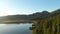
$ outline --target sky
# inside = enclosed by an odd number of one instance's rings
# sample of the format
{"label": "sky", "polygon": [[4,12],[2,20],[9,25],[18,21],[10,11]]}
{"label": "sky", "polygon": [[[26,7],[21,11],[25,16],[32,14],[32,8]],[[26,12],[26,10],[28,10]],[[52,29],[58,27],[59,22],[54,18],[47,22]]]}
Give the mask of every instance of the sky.
{"label": "sky", "polygon": [[0,16],[12,15],[21,14],[28,14],[26,15],[31,14],[37,12],[41,12],[45,10],[46,10],[50,12],[54,11],[55,10],[60,8],[60,0],[0,0]]}

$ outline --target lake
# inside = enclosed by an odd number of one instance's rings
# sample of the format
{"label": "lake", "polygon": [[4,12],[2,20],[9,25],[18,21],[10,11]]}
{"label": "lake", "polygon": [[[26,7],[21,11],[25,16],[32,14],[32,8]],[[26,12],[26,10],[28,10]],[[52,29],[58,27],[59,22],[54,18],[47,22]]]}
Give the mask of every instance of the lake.
{"label": "lake", "polygon": [[30,28],[32,26],[32,22],[31,24],[29,23],[21,24],[23,23],[19,24],[0,24],[0,34],[32,34],[30,30],[29,31],[29,26]]}

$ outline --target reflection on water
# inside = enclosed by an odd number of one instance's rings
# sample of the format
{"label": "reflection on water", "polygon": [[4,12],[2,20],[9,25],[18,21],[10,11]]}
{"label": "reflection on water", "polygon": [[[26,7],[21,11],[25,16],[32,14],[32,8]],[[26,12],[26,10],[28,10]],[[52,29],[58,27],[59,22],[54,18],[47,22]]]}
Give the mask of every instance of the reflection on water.
{"label": "reflection on water", "polygon": [[31,31],[29,30],[29,26],[30,28],[32,24],[27,23],[25,24],[0,24],[0,34],[31,34]]}

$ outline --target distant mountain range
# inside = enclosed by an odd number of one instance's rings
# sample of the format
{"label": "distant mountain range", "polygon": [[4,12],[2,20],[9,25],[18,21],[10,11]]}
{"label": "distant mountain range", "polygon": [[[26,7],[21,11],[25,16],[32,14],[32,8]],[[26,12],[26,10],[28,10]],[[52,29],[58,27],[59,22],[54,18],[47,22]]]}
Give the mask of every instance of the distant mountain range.
{"label": "distant mountain range", "polygon": [[51,13],[47,11],[38,12],[28,15],[11,15],[0,17],[0,22],[3,22],[9,20],[7,21],[19,20],[39,20],[50,17],[55,15],[55,13],[59,14],[60,12],[59,11],[60,9],[57,10],[52,12]]}
{"label": "distant mountain range", "polygon": [[49,11],[45,11],[41,12],[37,12],[29,15],[12,15],[1,17],[0,16],[0,21],[11,20],[27,20],[34,19],[40,17],[38,18],[42,18],[51,13],[47,12]]}

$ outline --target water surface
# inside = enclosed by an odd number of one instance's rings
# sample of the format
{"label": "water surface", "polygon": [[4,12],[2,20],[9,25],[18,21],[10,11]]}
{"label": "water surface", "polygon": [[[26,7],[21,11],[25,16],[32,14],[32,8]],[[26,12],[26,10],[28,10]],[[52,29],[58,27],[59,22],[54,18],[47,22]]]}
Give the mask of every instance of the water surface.
{"label": "water surface", "polygon": [[22,24],[22,23],[20,24],[0,24],[0,34],[32,34],[30,30],[29,31],[29,27],[31,27],[33,25],[28,23]]}

